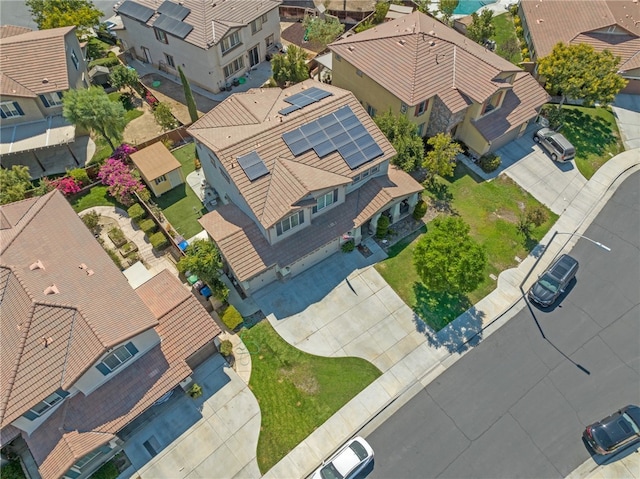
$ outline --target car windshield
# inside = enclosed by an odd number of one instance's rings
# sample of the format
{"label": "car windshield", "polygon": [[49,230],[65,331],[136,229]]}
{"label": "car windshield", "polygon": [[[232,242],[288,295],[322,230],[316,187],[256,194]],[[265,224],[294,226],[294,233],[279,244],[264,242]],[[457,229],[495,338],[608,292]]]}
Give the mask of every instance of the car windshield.
{"label": "car windshield", "polygon": [[559,288],[559,283],[552,277],[547,273],[542,276],[538,282],[542,287],[552,292],[553,293],[557,292]]}
{"label": "car windshield", "polygon": [[333,463],[330,463],[326,465],[320,470],[320,473],[323,479],[344,479],[342,475],[338,472]]}
{"label": "car windshield", "polygon": [[366,450],[363,445],[356,441],[354,441],[354,442],[350,444],[350,447],[356,455],[360,461],[366,459],[368,455]]}
{"label": "car windshield", "polygon": [[638,426],[633,420],[627,413],[624,413],[622,417],[627,421],[636,434],[640,434],[640,430]]}

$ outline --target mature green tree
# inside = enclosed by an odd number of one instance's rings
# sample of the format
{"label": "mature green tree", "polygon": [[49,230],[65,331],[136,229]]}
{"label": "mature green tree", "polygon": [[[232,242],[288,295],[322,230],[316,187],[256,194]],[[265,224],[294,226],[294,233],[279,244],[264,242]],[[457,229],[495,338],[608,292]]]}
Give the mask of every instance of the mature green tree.
{"label": "mature green tree", "polygon": [[440,4],[439,11],[441,13],[443,22],[448,25],[450,25],[450,20],[453,14],[459,3],[459,0],[440,0]]}
{"label": "mature green tree", "polygon": [[128,87],[134,90],[137,90],[139,86],[139,76],[137,71],[132,68],[128,68],[123,65],[117,65],[110,71],[110,82],[113,87],[119,90],[125,87]]}
{"label": "mature green tree", "polygon": [[476,12],[472,13],[472,22],[467,28],[467,37],[477,43],[482,44],[495,34],[495,27],[493,23],[493,11],[486,9],[479,14]]}
{"label": "mature green tree", "polygon": [[181,67],[182,66],[178,66],[178,70],[183,88],[190,117],[192,124],[198,120],[198,113],[194,97],[189,83]]}
{"label": "mature green tree", "polygon": [[424,144],[421,137],[418,135],[416,126],[408,120],[408,118],[403,114],[396,116],[390,110],[383,114],[377,116],[373,119],[377,125],[396,149],[397,155],[390,161],[403,170],[409,172],[417,168],[422,162],[424,158]]}
{"label": "mature green tree", "polygon": [[309,78],[309,72],[306,63],[306,54],[304,50],[294,45],[288,45],[286,53],[275,55],[272,59],[273,80],[281,87],[287,84],[294,84],[305,80]]}
{"label": "mature green tree", "polygon": [[309,41],[313,42],[317,42],[325,46],[333,41],[344,32],[344,25],[339,22],[339,21],[331,19],[324,20],[317,17],[307,15],[304,20],[303,24],[306,30],[306,36]]}
{"label": "mature green tree", "polygon": [[429,8],[431,3],[431,0],[414,0],[414,2],[416,6],[418,11],[422,13],[429,14],[430,10]]}
{"label": "mature green tree", "polygon": [[375,11],[373,17],[373,23],[378,24],[384,22],[390,6],[390,2],[386,1],[377,1],[375,7]]}
{"label": "mature green tree", "polygon": [[470,227],[459,217],[447,217],[445,218],[435,218],[428,230],[418,241],[414,251],[413,262],[420,279],[426,288],[434,292],[445,292],[451,294],[461,294],[473,291],[484,280],[484,270],[487,262],[484,248],[469,236]]}
{"label": "mature green tree", "polygon": [[189,245],[185,251],[186,256],[182,257],[177,264],[178,270],[183,273],[189,271],[197,276],[204,282],[210,286],[215,296],[221,300],[226,300],[229,291],[226,285],[219,279],[223,269],[222,257],[217,247],[213,242],[205,240],[196,240]]}
{"label": "mature green tree", "polygon": [[25,198],[26,191],[32,188],[31,179],[28,166],[15,165],[10,169],[4,168],[0,168],[0,204],[5,204],[21,200]]}
{"label": "mature green tree", "polygon": [[427,171],[427,181],[432,182],[436,174],[444,177],[452,175],[456,165],[456,156],[461,153],[462,149],[458,142],[454,141],[450,135],[445,133],[440,133],[428,139],[427,143],[431,148],[426,154],[422,165]]}
{"label": "mature green tree", "polygon": [[546,79],[545,89],[552,95],[561,95],[560,109],[566,98],[581,100],[588,106],[592,105],[596,102],[603,104],[611,103],[614,98],[628,82],[616,73],[621,60],[619,56],[614,56],[608,49],[597,53],[591,45],[583,43],[568,45],[557,43],[550,54],[538,60],[538,73]]}
{"label": "mature green tree", "polygon": [[102,87],[92,87],[88,89],[73,89],[66,92],[63,97],[63,116],[71,123],[99,134],[104,138],[114,151],[115,146],[112,140],[116,140],[119,144],[122,140],[122,136],[126,123],[124,106],[118,101],[111,101]]}
{"label": "mature green tree", "polygon": [[178,122],[172,113],[171,108],[168,104],[163,102],[159,102],[153,111],[153,113],[156,123],[161,127],[163,131],[170,130],[177,127]]}
{"label": "mature green tree", "polygon": [[69,26],[77,26],[76,32],[79,37],[87,33],[89,28],[96,26],[104,13],[97,9],[91,0],[26,0],[26,4],[30,11],[33,19],[40,30]]}

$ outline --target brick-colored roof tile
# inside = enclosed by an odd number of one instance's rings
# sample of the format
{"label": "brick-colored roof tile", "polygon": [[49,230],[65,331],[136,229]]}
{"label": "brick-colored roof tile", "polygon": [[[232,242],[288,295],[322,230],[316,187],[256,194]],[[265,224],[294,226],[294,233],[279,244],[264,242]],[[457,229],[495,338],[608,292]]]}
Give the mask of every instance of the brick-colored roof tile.
{"label": "brick-colored roof tile", "polygon": [[144,177],[151,181],[170,172],[180,168],[181,164],[161,142],[157,142],[149,146],[131,154],[130,157],[133,162],[140,171]]}

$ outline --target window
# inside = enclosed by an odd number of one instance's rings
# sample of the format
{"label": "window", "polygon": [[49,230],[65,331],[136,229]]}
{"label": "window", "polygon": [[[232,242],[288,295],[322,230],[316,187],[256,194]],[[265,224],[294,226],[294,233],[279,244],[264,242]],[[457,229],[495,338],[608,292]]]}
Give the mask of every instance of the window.
{"label": "window", "polygon": [[266,23],[268,19],[268,18],[267,14],[263,14],[261,17],[261,19],[262,23]]}
{"label": "window", "polygon": [[427,99],[416,106],[415,115],[415,116],[419,116],[425,113],[428,103]]}
{"label": "window", "polygon": [[224,54],[239,44],[240,44],[240,40],[238,32],[235,32],[222,39],[221,45],[222,53]]}
{"label": "window", "polygon": [[79,65],[79,61],[77,56],[74,50],[72,50],[70,56],[76,70],[78,70]]}
{"label": "window", "polygon": [[229,177],[223,169],[221,166],[220,171],[220,172],[224,179],[230,184],[230,179]]}
{"label": "window", "polygon": [[171,66],[170,67],[175,69],[175,62],[173,56],[165,53],[165,55],[164,53],[166,59],[167,65]]}
{"label": "window", "polygon": [[118,347],[103,359],[96,367],[103,375],[106,375],[118,368],[133,357],[138,351],[133,343],[130,342],[125,345]]}
{"label": "window", "polygon": [[101,454],[101,450],[95,450],[84,456],[77,461],[72,467],[76,468],[80,470],[90,462],[96,457]]}
{"label": "window", "polygon": [[340,61],[342,61],[342,57],[340,55],[334,54],[334,56],[335,60]]}
{"label": "window", "polygon": [[405,103],[401,103],[401,105],[400,112],[404,114],[405,113],[407,112],[408,107]]}
{"label": "window", "polygon": [[47,108],[62,105],[62,96],[63,98],[62,92],[56,92],[52,93],[47,93],[39,95],[40,98],[46,109]]}
{"label": "window", "polygon": [[161,176],[155,179],[155,184],[158,185],[166,181],[166,176],[164,175]]}
{"label": "window", "polygon": [[23,110],[19,106],[18,102],[2,102],[0,105],[0,114],[1,118],[10,118],[14,117],[23,116],[24,114]]}
{"label": "window", "polygon": [[58,390],[34,406],[29,410],[37,417],[41,416],[55,405],[63,400],[68,394],[66,391]]}
{"label": "window", "polygon": [[157,40],[163,43],[168,44],[168,39],[166,34],[164,31],[154,28],[154,30],[155,36]]}
{"label": "window", "polygon": [[274,44],[274,34],[270,35],[265,39],[265,43],[267,48]]}
{"label": "window", "polygon": [[371,117],[375,117],[376,113],[376,109],[372,107],[373,106],[367,104],[367,112]]}
{"label": "window", "polygon": [[361,175],[357,175],[353,178],[353,182],[356,183],[360,181],[361,179]]}
{"label": "window", "polygon": [[425,123],[420,123],[417,128],[417,132],[419,136],[423,136],[424,135]]}
{"label": "window", "polygon": [[244,64],[243,57],[238,57],[238,58],[234,60],[223,68],[225,78],[227,78],[231,76],[240,70],[244,67]]}
{"label": "window", "polygon": [[363,75],[363,72],[361,70],[357,69],[356,70],[356,75],[360,77],[364,76]]}
{"label": "window", "polygon": [[371,168],[371,173],[372,175],[379,172],[380,168],[380,166],[378,165]]}
{"label": "window", "polygon": [[314,214],[323,209],[338,201],[338,190],[336,189],[318,198],[316,204],[313,208],[313,212]]}
{"label": "window", "polygon": [[304,212],[302,210],[286,218],[280,222],[276,224],[276,229],[277,237],[288,231],[304,223]]}
{"label": "window", "polygon": [[361,175],[363,180],[364,179],[367,178],[370,174],[370,170],[365,170],[367,171],[363,171]]}
{"label": "window", "polygon": [[500,91],[495,93],[491,98],[484,103],[481,112],[481,116],[494,110],[499,107],[501,102],[504,91]]}
{"label": "window", "polygon": [[254,34],[262,30],[262,18],[258,18],[251,22],[251,33]]}

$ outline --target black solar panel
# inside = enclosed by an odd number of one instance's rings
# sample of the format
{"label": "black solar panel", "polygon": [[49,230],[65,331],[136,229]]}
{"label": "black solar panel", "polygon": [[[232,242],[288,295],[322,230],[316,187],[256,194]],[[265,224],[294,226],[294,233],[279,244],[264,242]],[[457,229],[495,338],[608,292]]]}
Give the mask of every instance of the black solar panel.
{"label": "black solar panel", "polygon": [[154,15],[155,11],[152,9],[140,4],[130,0],[128,0],[123,3],[117,9],[118,13],[132,18],[144,23],[145,23]]}
{"label": "black solar panel", "polygon": [[278,113],[285,116],[291,113],[292,112],[300,109],[300,107],[296,105],[292,105],[290,106],[280,110]]}
{"label": "black solar panel", "polygon": [[193,30],[193,26],[191,25],[175,19],[165,14],[160,14],[153,24],[154,27],[164,31],[178,38],[183,39]]}
{"label": "black solar panel", "polygon": [[323,157],[335,151],[337,147],[333,144],[331,140],[325,140],[327,141],[321,143],[314,146],[314,150],[319,157]]}
{"label": "black solar panel", "polygon": [[308,137],[312,135],[321,131],[322,129],[320,125],[317,121],[313,121],[302,126],[298,129],[302,132],[301,133]]}
{"label": "black solar panel", "polygon": [[333,94],[324,90],[314,87],[312,87],[304,91],[290,96],[284,99],[285,101],[293,105],[297,105],[301,107],[307,106],[329,96],[332,96]]}
{"label": "black solar panel", "polygon": [[165,0],[160,6],[157,10],[159,13],[167,15],[177,20],[182,21],[190,13],[190,9],[176,3],[172,2],[169,0]]}
{"label": "black solar panel", "polygon": [[248,154],[238,158],[238,162],[250,181],[253,181],[259,178],[268,174],[269,172],[266,166],[263,161],[258,154],[254,150]]}

